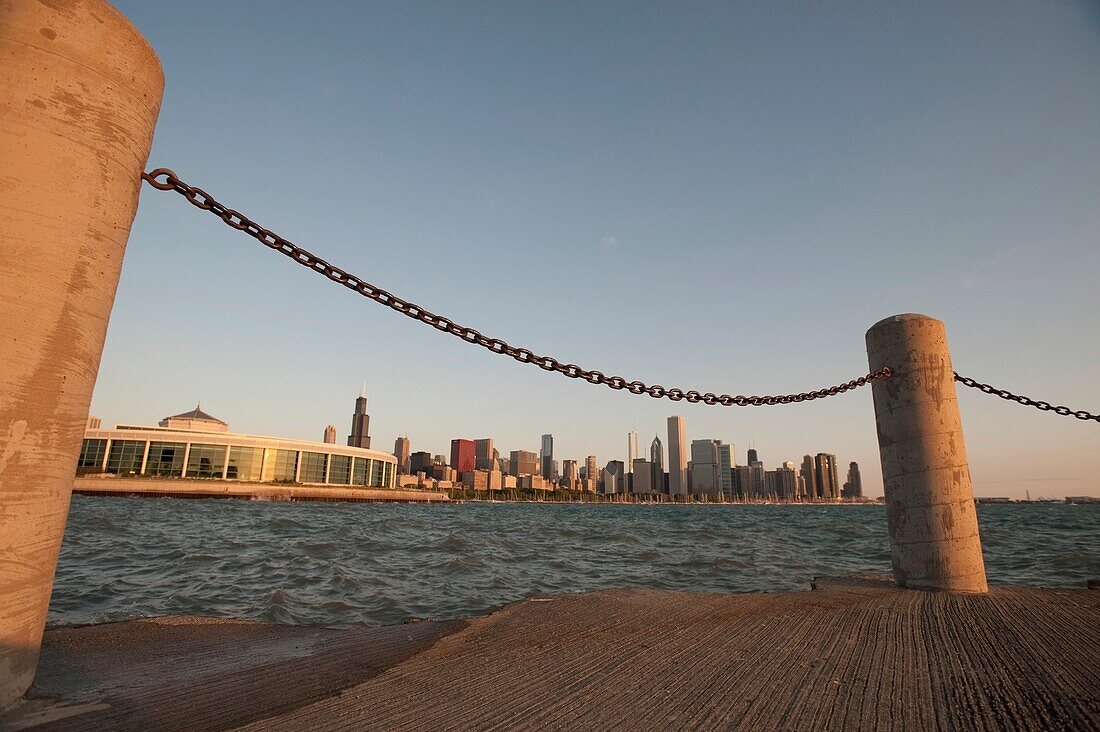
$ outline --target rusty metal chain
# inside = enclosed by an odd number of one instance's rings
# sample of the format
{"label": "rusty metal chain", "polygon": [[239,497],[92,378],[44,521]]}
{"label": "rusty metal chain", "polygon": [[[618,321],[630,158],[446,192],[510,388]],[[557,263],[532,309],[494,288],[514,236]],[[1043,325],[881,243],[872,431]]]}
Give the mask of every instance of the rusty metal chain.
{"label": "rusty metal chain", "polygon": [[751,396],[705,393],[628,380],[620,376],[607,376],[600,371],[584,369],[576,364],[561,362],[550,356],[539,355],[525,348],[517,348],[500,339],[487,337],[475,329],[461,325],[379,288],[331,264],[259,225],[238,211],[228,208],[202,189],[182,182],[171,169],[157,168],[141,177],[157,190],[178,192],[197,208],[211,212],[232,228],[245,232],[266,246],[287,256],[302,265],[358,293],[409,317],[499,354],[509,356],[520,362],[533,364],[546,371],[554,371],[569,377],[640,395],[645,394],[657,398],[725,406],[756,406],[798,403],[837,395],[891,375],[891,369],[885,368],[839,385],[808,392],[774,396]]}
{"label": "rusty metal chain", "polygon": [[953,372],[955,380],[966,386],[978,389],[984,393],[994,395],[1006,400],[1033,407],[1043,411],[1050,411],[1063,416],[1072,416],[1081,420],[1091,420],[1100,422],[1100,414],[1092,414],[1083,410],[1074,410],[1065,406],[1056,406],[1044,401],[1033,400],[1027,397],[1017,395],[1003,389],[999,389],[988,384],[978,382],[972,378],[960,376],[957,372]]}

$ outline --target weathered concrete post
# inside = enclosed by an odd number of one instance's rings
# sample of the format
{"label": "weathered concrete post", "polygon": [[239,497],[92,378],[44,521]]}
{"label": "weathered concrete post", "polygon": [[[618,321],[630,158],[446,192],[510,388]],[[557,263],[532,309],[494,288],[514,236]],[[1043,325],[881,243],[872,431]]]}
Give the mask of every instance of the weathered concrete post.
{"label": "weathered concrete post", "polygon": [[880,449],[893,572],[902,587],[984,593],[988,589],[950,355],[943,323],[926,315],[906,314],[887,318],[874,325],[866,334],[869,363],[873,371],[888,365],[894,372],[890,378],[874,382],[872,388]]}
{"label": "weathered concrete post", "polygon": [[0,708],[17,700],[33,681],[81,441],[121,266],[163,92],[163,72],[151,47],[119,12],[102,0],[51,2],[0,0],[0,537]]}

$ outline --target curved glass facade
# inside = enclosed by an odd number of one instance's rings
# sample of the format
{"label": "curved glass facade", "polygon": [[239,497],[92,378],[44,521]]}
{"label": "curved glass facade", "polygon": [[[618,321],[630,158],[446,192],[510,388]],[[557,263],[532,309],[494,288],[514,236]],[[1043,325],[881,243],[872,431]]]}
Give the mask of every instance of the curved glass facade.
{"label": "curved glass facade", "polygon": [[[264,480],[278,482],[297,482],[297,464],[299,452],[292,450],[268,450],[267,464],[271,467],[270,471],[265,471]],[[271,456],[274,452],[273,462]]]}
{"label": "curved glass facade", "polygon": [[350,483],[351,465],[352,457],[343,455],[332,455],[330,458],[329,478],[327,482],[331,484],[344,485]]}
{"label": "curved glass facade", "polygon": [[307,483],[324,483],[328,456],[325,454],[313,452],[303,451],[300,458],[301,464],[298,482]]}
{"label": "curved glass facade", "polygon": [[[86,432],[77,464],[77,474],[108,473],[124,476],[145,476],[161,478],[176,478],[333,485],[378,488],[393,488],[396,477],[396,458],[384,453],[357,448],[227,433],[219,434],[139,427],[121,427],[114,430],[93,429]],[[297,449],[296,445],[309,446],[316,449]]]}
{"label": "curved glass facade", "polygon": [[141,473],[143,459],[147,443],[143,441],[127,440],[116,440],[111,443],[107,458],[105,472],[125,475]]}
{"label": "curved glass facade", "polygon": [[209,444],[192,444],[188,453],[186,477],[199,478],[223,478],[227,445]]}
{"label": "curved glass facade", "polygon": [[150,442],[146,464],[145,474],[150,475],[167,477],[178,476],[182,474],[184,456],[186,449],[186,443]]}
{"label": "curved glass facade", "polygon": [[101,470],[106,456],[106,450],[107,440],[103,439],[85,439],[83,442],[77,465],[78,472],[98,471]]}
{"label": "curved glass facade", "polygon": [[229,453],[227,468],[225,477],[230,480],[257,481],[261,480],[261,473],[265,451],[261,448],[256,448],[236,446],[231,446]]}

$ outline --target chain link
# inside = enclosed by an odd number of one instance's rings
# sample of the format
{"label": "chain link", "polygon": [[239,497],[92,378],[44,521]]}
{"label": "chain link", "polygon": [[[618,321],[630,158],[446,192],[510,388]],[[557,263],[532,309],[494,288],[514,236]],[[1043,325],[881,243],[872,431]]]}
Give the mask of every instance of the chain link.
{"label": "chain link", "polygon": [[1081,420],[1100,422],[1100,414],[1092,414],[1083,410],[1074,410],[1065,406],[1056,406],[1044,401],[1033,400],[1027,397],[1017,395],[1003,389],[999,389],[988,384],[981,383],[971,378],[960,376],[957,372],[953,372],[955,380],[966,386],[978,389],[984,393],[992,395],[1027,406],[1034,407],[1042,411],[1050,411],[1063,416],[1072,416]]}
{"label": "chain link", "polygon": [[211,212],[232,228],[245,232],[266,246],[358,293],[409,317],[466,341],[502,355],[577,379],[638,395],[646,394],[654,398],[727,406],[756,406],[798,403],[837,395],[891,375],[891,369],[885,368],[839,385],[808,392],[771,396],[751,396],[705,393],[628,380],[620,376],[607,376],[598,370],[587,370],[573,363],[563,363],[550,356],[538,355],[525,348],[517,348],[500,339],[487,337],[474,328],[464,326],[375,286],[331,264],[256,223],[240,212],[226,207],[201,188],[191,186],[179,179],[171,169],[157,168],[141,177],[157,190],[178,192],[197,208]]}

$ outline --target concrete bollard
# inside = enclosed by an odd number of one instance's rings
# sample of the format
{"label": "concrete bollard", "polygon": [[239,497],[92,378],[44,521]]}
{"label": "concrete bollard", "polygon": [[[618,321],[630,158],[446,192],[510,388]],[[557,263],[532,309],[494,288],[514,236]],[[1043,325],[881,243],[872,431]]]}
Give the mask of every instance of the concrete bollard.
{"label": "concrete bollard", "polygon": [[120,271],[163,92],[163,72],[151,47],[119,12],[102,0],[51,2],[0,0],[0,319],[0,708],[17,701],[33,681],[82,437]]}
{"label": "concrete bollard", "polygon": [[908,313],[881,320],[866,333],[869,363],[872,371],[888,366],[894,371],[890,378],[874,382],[872,387],[883,476],[893,573],[901,587],[981,593],[988,589],[950,355],[943,323],[927,316]]}

